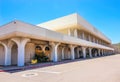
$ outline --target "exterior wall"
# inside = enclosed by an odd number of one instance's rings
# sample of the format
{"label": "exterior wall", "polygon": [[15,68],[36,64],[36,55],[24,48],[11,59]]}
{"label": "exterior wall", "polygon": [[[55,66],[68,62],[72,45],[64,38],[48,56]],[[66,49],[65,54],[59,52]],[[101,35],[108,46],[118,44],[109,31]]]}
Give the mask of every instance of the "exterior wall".
{"label": "exterior wall", "polygon": [[35,53],[35,44],[33,43],[27,43],[25,49],[25,63],[29,63],[32,58],[34,57]]}
{"label": "exterior wall", "polygon": [[107,43],[101,39],[89,33],[82,30],[77,30],[78,36],[78,38],[83,39],[83,32],[84,34],[84,40],[90,41],[89,40],[89,35],[90,37],[91,42],[92,42],[103,45],[107,46],[111,44]]}
{"label": "exterior wall", "polygon": [[68,29],[63,29],[59,30],[56,30],[56,32],[57,32],[68,35]]}
{"label": "exterior wall", "polygon": [[82,35],[83,31],[79,30],[77,30],[78,36],[78,38],[83,39]]}
{"label": "exterior wall", "polygon": [[64,55],[65,59],[70,59],[71,58],[70,55],[71,55],[70,48],[66,47],[65,48],[65,57]]}
{"label": "exterior wall", "polygon": [[[64,57],[66,57],[62,59],[70,59],[74,60],[75,57],[73,56],[78,52],[75,52],[74,48],[77,47],[81,47],[82,54],[83,58],[86,58],[86,53],[85,49],[88,48],[98,49],[100,52],[100,49],[102,49],[104,50],[106,55],[111,52],[110,51],[110,50],[112,51],[115,49],[106,46],[102,46],[105,45],[109,45],[105,41],[97,37],[96,37],[88,32],[81,30],[81,31],[74,29],[76,28],[71,28],[63,30],[57,30],[62,33],[66,33],[69,34],[70,31],[70,36],[61,34],[57,32],[51,31],[46,29],[40,28],[36,26],[24,23],[17,21],[13,21],[9,28],[15,31],[15,35],[11,37],[8,38],[7,35],[10,34],[8,30],[3,29],[3,27],[6,28],[9,26],[7,24],[7,27],[3,26],[2,29],[0,28],[0,47],[0,64],[3,65],[11,65],[11,64],[7,62],[11,62],[12,64],[13,65],[24,66],[24,63],[29,63],[31,59],[34,55],[35,53],[35,49],[36,45],[41,46],[43,52],[47,53],[47,57],[49,54],[50,60],[51,58],[54,62],[61,61],[62,57],[62,47],[64,46],[65,48],[64,53]],[[50,51],[45,51],[45,46],[51,46]],[[102,43],[103,45],[100,45],[97,42],[101,43],[98,40],[100,40],[104,43]],[[13,43],[11,42],[16,43],[12,46],[11,51],[9,49],[12,44]],[[91,36],[91,40],[94,42],[89,41],[89,35]],[[8,34],[1,33],[3,31],[8,32]],[[8,45],[10,41],[11,43],[11,45],[9,47]],[[83,36],[82,33],[84,33],[84,39],[83,41]],[[9,55],[10,56],[11,54],[11,59],[10,59]],[[17,28],[16,29],[12,29],[14,28],[12,27]],[[5,36],[3,37],[1,39],[1,36]],[[14,34],[14,32],[10,33],[13,34]],[[13,24],[14,22],[14,26]],[[13,27],[12,26],[11,25],[13,25]],[[78,38],[79,36],[80,38]],[[80,39],[81,37],[82,39]],[[69,29],[69,32],[68,31]],[[90,50],[89,51],[90,53]]]}
{"label": "exterior wall", "polygon": [[111,43],[110,39],[107,38],[104,34],[99,31],[93,26],[90,24],[80,16],[76,13],[66,16],[58,18],[54,20],[49,21],[38,25],[38,26],[46,28],[50,30],[56,31],[59,30],[67,28],[71,28],[72,27],[77,26],[78,29],[82,29],[87,31],[96,36],[97,37],[98,37],[105,40],[106,42]]}
{"label": "exterior wall", "polygon": [[0,65],[4,65],[5,61],[4,63],[5,59],[5,53],[4,46],[0,44]]}

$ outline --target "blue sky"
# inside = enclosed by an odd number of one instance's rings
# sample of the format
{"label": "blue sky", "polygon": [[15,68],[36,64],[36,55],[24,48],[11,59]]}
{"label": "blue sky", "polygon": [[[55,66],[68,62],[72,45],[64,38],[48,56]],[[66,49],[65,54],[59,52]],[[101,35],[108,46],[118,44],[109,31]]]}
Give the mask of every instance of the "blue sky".
{"label": "blue sky", "polygon": [[38,24],[46,21],[51,20],[55,18],[70,14],[76,12],[79,14],[86,20],[94,26],[99,30],[101,31],[108,37],[112,40],[112,43],[116,43],[120,42],[120,5],[120,1],[118,0],[0,0],[0,26],[15,19],[21,20],[32,24]]}

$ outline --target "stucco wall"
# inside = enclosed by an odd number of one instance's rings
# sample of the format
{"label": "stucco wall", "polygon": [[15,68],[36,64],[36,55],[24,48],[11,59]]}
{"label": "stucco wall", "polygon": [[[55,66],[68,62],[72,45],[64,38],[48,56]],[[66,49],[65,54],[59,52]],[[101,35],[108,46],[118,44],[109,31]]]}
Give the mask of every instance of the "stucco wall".
{"label": "stucco wall", "polygon": [[61,30],[56,30],[56,32],[57,32],[68,35],[68,29],[59,29]]}
{"label": "stucco wall", "polygon": [[35,54],[35,44],[33,43],[27,43],[25,49],[25,63],[29,63],[34,56]]}

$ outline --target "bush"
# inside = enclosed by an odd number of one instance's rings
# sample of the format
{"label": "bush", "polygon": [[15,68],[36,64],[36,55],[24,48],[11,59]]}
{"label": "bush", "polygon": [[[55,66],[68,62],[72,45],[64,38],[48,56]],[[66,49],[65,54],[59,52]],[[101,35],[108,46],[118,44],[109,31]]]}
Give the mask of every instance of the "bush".
{"label": "bush", "polygon": [[37,59],[38,63],[44,62],[48,62],[49,60],[49,58],[44,54],[46,53],[42,52],[38,54],[35,54],[34,59]]}

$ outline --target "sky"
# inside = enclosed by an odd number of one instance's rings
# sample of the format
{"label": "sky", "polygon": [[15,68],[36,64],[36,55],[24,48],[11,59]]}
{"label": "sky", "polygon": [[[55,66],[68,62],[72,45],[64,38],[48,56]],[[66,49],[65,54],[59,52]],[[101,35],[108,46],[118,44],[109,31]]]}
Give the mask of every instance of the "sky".
{"label": "sky", "polygon": [[104,34],[113,41],[112,42],[112,43],[116,43],[120,42],[120,5],[120,0],[0,0],[0,26],[5,24],[16,19],[17,20],[19,20],[30,23],[35,25],[41,23],[54,19],[60,17],[74,13],[77,13],[90,23]]}

